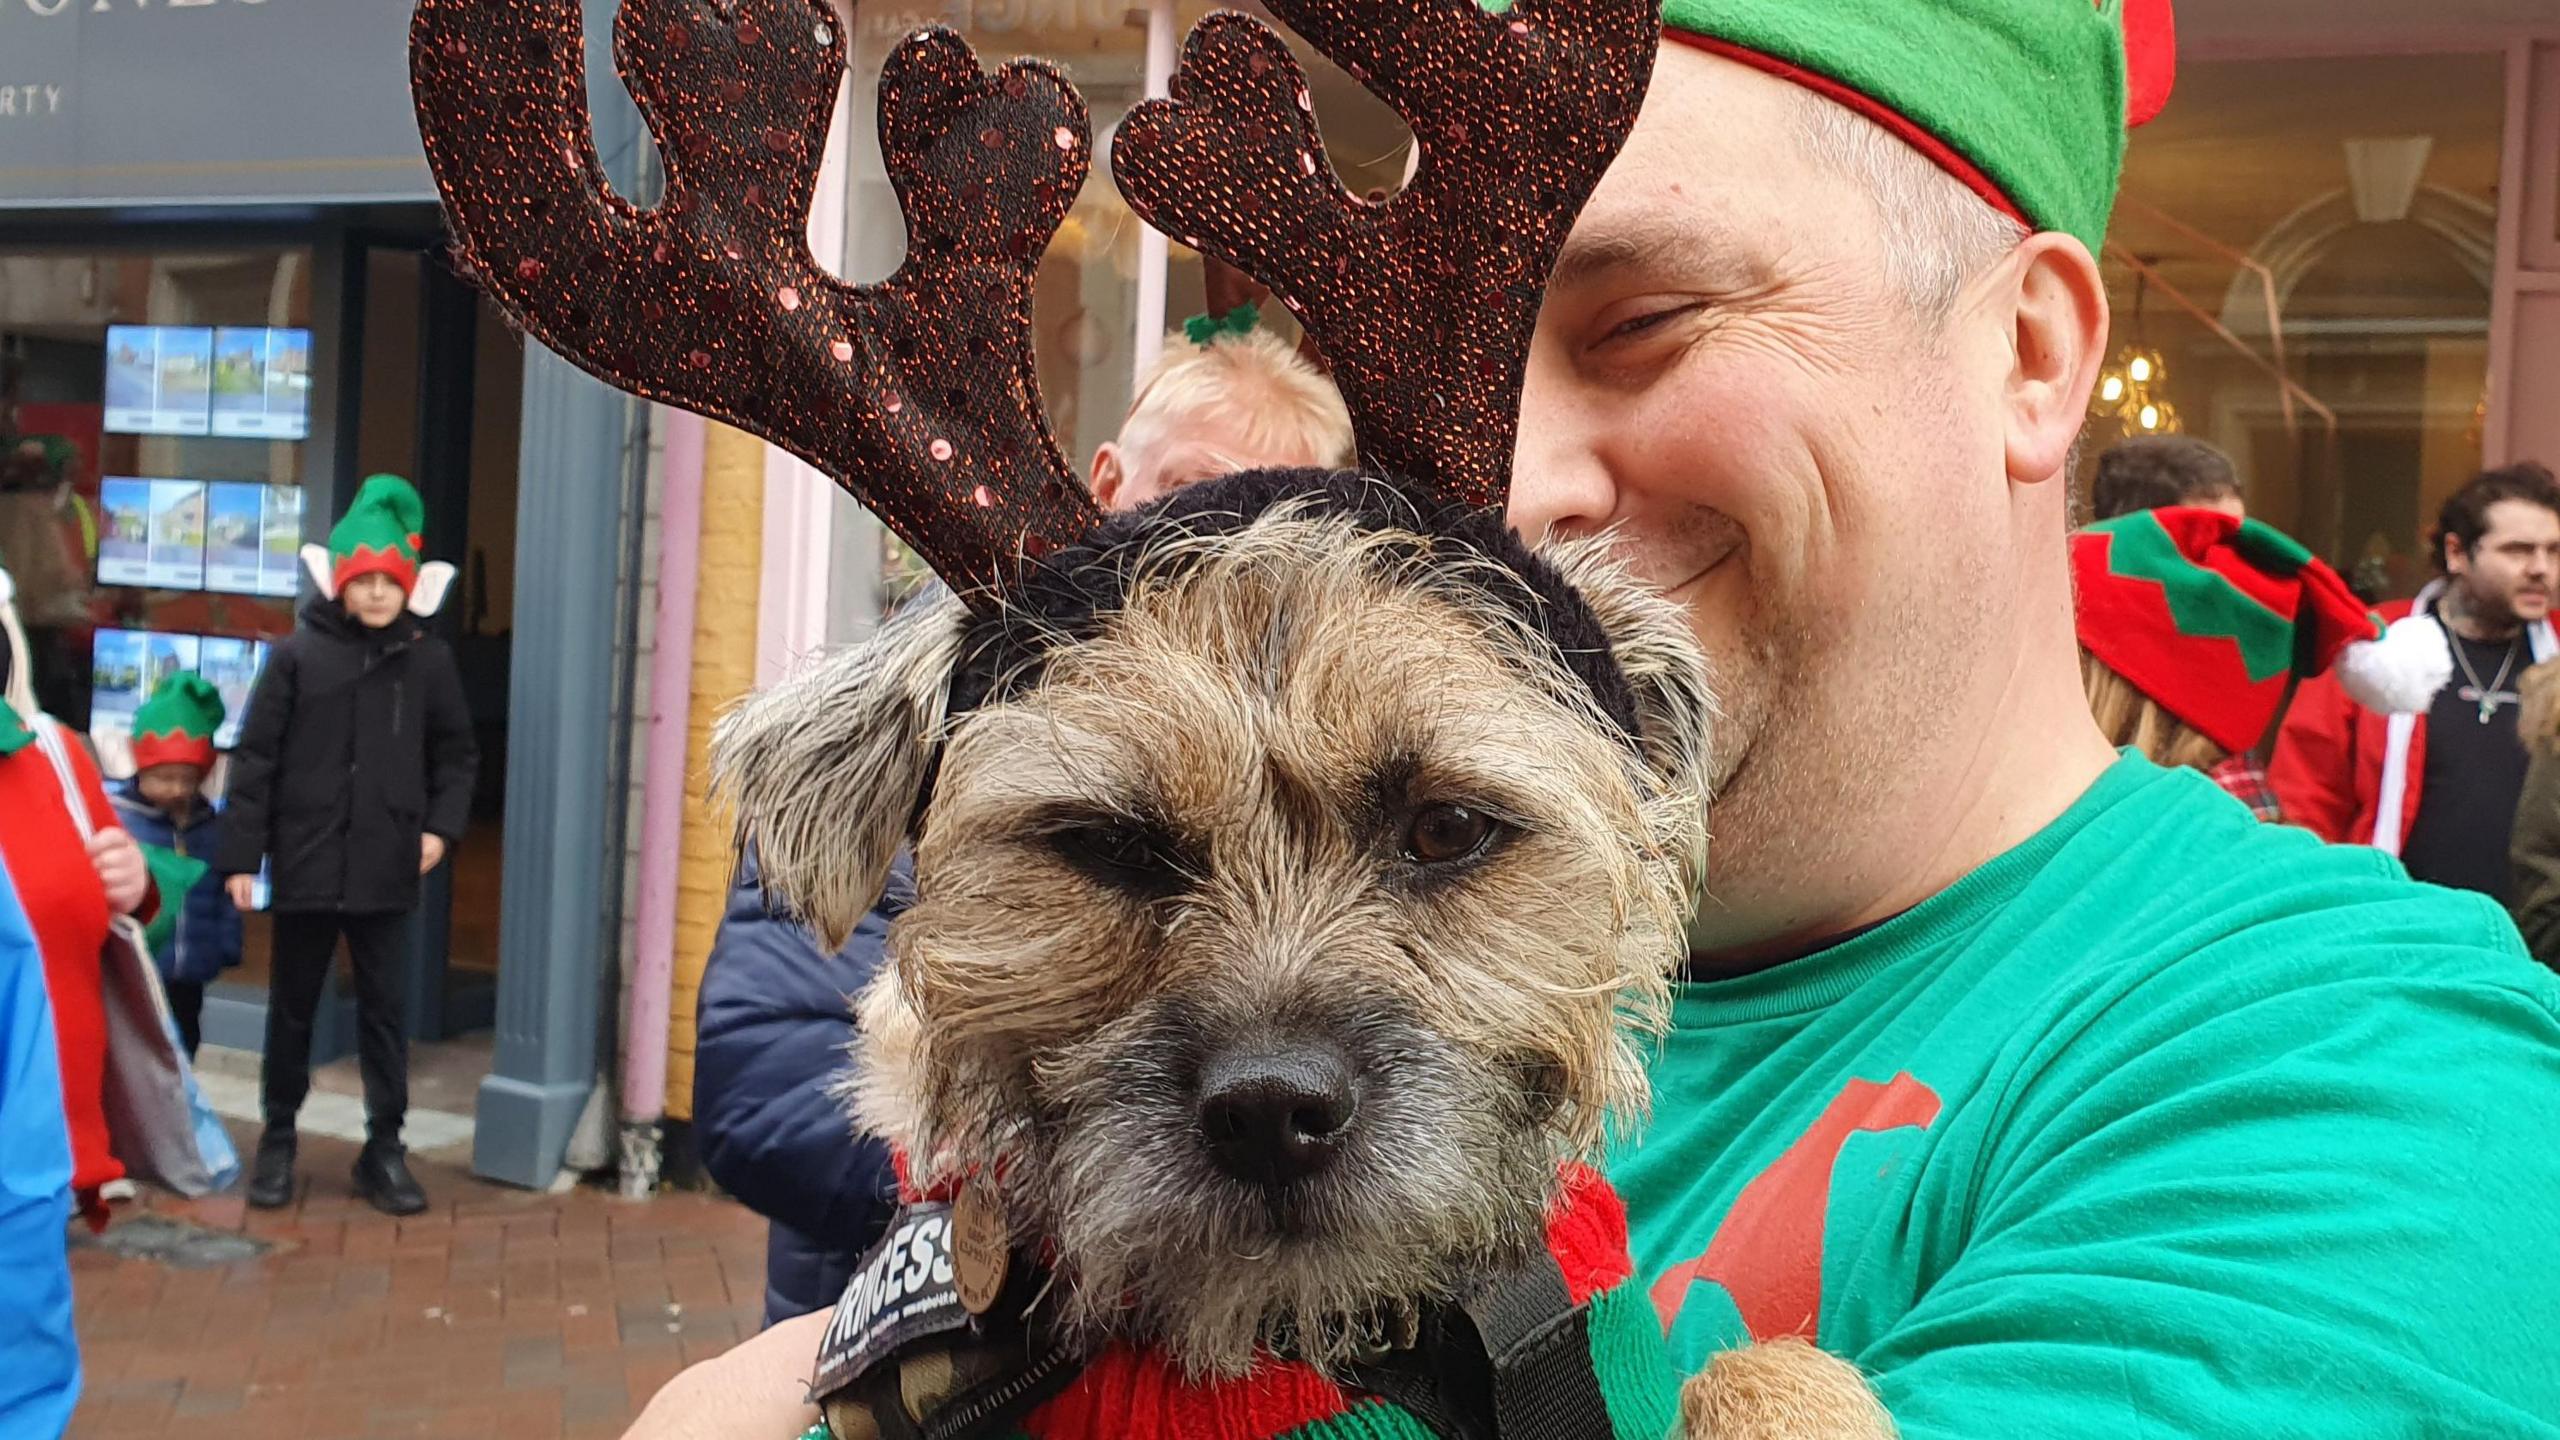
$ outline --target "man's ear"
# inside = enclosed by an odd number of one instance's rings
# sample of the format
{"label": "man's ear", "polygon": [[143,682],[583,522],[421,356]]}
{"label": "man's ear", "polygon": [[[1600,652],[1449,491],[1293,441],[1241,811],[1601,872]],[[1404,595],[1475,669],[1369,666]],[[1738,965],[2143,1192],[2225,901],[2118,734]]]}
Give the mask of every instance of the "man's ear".
{"label": "man's ear", "polygon": [[1997,273],[2007,278],[1993,301],[2007,311],[2011,365],[2003,386],[2007,475],[2014,484],[2038,484],[2061,476],[2083,427],[2109,335],[2109,305],[2098,265],[2077,238],[2052,232],[2034,234],[2014,251]]}
{"label": "man's ear", "polygon": [[904,841],[942,739],[950,686],[967,625],[966,606],[950,591],[937,587],[904,607],[868,641],[844,650],[797,678],[747,698],[719,722],[712,744],[713,795],[734,805],[740,840],[755,847],[766,892],[815,930],[831,953],[879,898],[894,854]]}
{"label": "man's ear", "polygon": [[1097,448],[1091,468],[1091,493],[1098,507],[1107,512],[1117,509],[1117,498],[1126,481],[1125,465],[1120,448],[1115,441],[1105,441]]}

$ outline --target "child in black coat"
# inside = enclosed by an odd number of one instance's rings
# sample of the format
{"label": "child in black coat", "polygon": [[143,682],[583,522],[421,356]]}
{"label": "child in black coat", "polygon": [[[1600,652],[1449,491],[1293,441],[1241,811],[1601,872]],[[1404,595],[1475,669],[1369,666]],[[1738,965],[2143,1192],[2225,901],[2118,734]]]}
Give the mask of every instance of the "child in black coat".
{"label": "child in black coat", "polygon": [[400,1136],[408,1097],[403,982],[421,877],[443,860],[464,831],[479,760],[458,671],[449,648],[423,626],[451,583],[451,566],[420,563],[423,503],[405,480],[379,474],[368,479],[325,550],[306,546],[305,557],[323,593],[303,606],[296,631],[275,647],[252,695],[231,765],[226,833],[215,863],[245,910],[262,860],[272,865],[273,957],[262,1076],[265,1127],[254,1164],[248,1203],[272,1209],[292,1199],[296,1116],[308,1091],[311,1029],[340,935],[347,939],[355,983],[369,1140],[355,1167],[356,1190],[387,1214],[417,1214],[427,1200],[406,1166]]}

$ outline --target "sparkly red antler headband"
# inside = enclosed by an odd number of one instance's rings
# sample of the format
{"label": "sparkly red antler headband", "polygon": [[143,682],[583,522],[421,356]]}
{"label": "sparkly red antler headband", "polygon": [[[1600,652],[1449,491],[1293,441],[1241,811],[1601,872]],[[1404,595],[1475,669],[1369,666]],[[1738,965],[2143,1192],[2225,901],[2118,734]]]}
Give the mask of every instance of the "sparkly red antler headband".
{"label": "sparkly red antler headband", "polygon": [[608,189],[595,154],[586,101],[580,0],[421,0],[413,24],[412,76],[423,136],[460,254],[497,302],[533,337],[618,388],[740,426],[800,456],[852,491],[954,586],[983,607],[1019,561],[1087,533],[1099,515],[1055,445],[1038,392],[1031,341],[1033,278],[1042,253],[1076,197],[1090,161],[1086,109],[1070,85],[1046,64],[1018,61],[987,77],[968,46],[946,32],[926,32],[899,44],[880,78],[881,149],[908,222],[908,259],[887,282],[854,287],[825,274],[806,249],[806,223],[844,58],[836,18],[817,0],[625,0],[615,22],[616,59],[666,161],[666,199],[645,211]]}
{"label": "sparkly red antler headband", "polygon": [[1114,134],[1113,178],[1141,219],[1267,284],[1317,340],[1344,395],[1367,466],[1468,503],[1499,506],[1506,499],[1529,341],[1549,272],[1573,221],[1631,130],[1651,75],[1659,31],[1659,0],[1523,0],[1497,16],[1470,0],[1264,0],[1273,14],[1401,113],[1425,155],[1411,185],[1382,205],[1351,195],[1326,161],[1305,76],[1283,41],[1262,24],[1235,12],[1212,14],[1192,31],[1172,99],[1138,105]]}
{"label": "sparkly red antler headband", "polygon": [[[667,198],[646,211],[609,191],[596,159],[585,101],[580,0],[419,0],[411,70],[427,152],[462,256],[495,299],[535,338],[619,388],[739,425],[801,456],[853,492],[982,610],[1016,577],[1019,562],[1089,533],[1099,516],[1057,449],[1039,399],[1030,338],[1033,275],[1084,178],[1090,149],[1083,102],[1049,65],[1016,61],[989,78],[957,36],[929,29],[899,44],[880,79],[881,147],[908,224],[907,260],[886,283],[854,287],[829,277],[806,252],[805,224],[843,58],[843,38],[821,0],[624,0],[614,26],[617,60],[667,163]],[[1427,157],[1409,189],[1381,205],[1350,196],[1325,162],[1304,75],[1280,38],[1245,15],[1213,14],[1191,36],[1175,99],[1138,106],[1115,138],[1115,177],[1140,216],[1271,286],[1332,361],[1368,467],[1472,505],[1505,500],[1527,350],[1546,276],[1573,220],[1632,126],[1653,66],[1659,0],[1528,0],[1495,17],[1468,0],[1268,0],[1271,9],[1405,116]]]}

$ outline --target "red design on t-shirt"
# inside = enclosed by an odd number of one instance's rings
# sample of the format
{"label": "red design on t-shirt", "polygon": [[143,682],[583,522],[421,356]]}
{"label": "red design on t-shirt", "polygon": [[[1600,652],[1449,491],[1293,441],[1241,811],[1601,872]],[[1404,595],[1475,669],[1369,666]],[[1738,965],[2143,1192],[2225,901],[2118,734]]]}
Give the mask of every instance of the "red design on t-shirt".
{"label": "red design on t-shirt", "polygon": [[1728,1293],[1755,1342],[1791,1336],[1813,1339],[1820,1308],[1823,1256],[1832,1175],[1839,1153],[1851,1134],[1933,1125],[1942,1107],[1937,1093],[1905,1072],[1884,1084],[1851,1079],[1810,1128],[1741,1191],[1703,1256],[1673,1266],[1654,1283],[1650,1294],[1667,1335],[1694,1285],[1701,1281],[1716,1283]]}

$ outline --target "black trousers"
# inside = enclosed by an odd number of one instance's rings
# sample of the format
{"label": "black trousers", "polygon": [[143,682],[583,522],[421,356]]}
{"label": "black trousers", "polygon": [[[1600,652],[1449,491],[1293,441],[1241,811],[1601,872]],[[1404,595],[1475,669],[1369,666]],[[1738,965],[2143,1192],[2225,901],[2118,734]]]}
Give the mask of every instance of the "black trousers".
{"label": "black trousers", "polygon": [[164,979],[163,988],[171,1008],[175,1024],[187,1056],[191,1061],[196,1057],[201,1041],[201,1017],[206,988],[203,983]]}
{"label": "black trousers", "polygon": [[407,1065],[403,979],[409,962],[408,913],[352,915],[327,912],[278,912],[273,915],[273,956],[262,1071],[263,1113],[267,1126],[290,1129],[309,1090],[312,1029],[341,934],[347,939],[357,1004],[359,1057],[370,1141],[397,1143],[407,1107]]}

